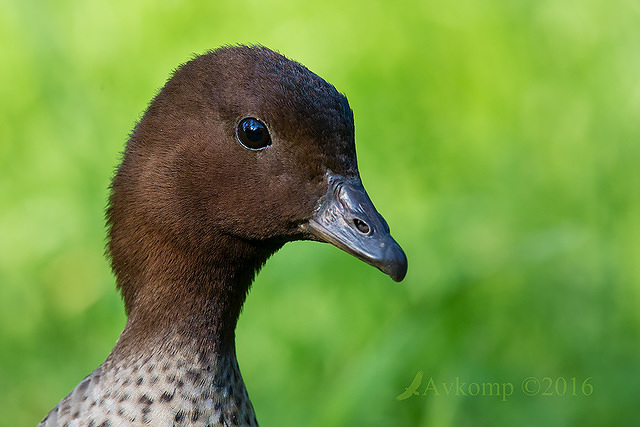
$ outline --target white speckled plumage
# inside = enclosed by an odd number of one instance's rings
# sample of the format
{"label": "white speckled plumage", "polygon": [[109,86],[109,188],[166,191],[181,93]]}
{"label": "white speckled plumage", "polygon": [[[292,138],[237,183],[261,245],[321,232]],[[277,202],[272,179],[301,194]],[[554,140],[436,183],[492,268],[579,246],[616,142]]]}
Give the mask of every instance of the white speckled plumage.
{"label": "white speckled plumage", "polygon": [[53,409],[40,425],[45,427],[64,426],[172,425],[177,426],[230,426],[243,425],[256,426],[257,422],[245,387],[234,354],[223,356],[216,354],[202,361],[192,346],[181,346],[179,352],[158,351],[149,356],[134,358],[112,355],[98,368],[87,377]]}

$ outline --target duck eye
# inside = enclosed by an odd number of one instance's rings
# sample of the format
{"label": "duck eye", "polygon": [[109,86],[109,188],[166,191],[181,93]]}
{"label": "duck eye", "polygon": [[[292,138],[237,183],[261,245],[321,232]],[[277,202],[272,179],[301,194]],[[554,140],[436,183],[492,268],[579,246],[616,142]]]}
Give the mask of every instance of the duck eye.
{"label": "duck eye", "polygon": [[253,150],[259,150],[271,145],[271,139],[266,125],[260,120],[253,118],[245,118],[240,121],[237,130],[237,139],[246,147]]}

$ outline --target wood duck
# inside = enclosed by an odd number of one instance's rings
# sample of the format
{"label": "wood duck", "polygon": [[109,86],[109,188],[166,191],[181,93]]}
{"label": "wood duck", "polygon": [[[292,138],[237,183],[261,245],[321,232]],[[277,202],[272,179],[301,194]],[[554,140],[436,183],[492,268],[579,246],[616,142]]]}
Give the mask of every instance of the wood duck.
{"label": "wood duck", "polygon": [[201,55],[180,67],[155,97],[131,135],[113,180],[107,214],[108,252],[129,320],[108,358],[53,409],[40,424],[44,426],[171,425],[258,425],[235,356],[235,330],[238,316],[254,276],[269,257],[287,242],[298,240],[326,241],[388,274],[394,281],[402,281],[408,268],[405,254],[389,233],[388,225],[372,204],[360,180],[356,158],[353,115],[346,98],[332,86],[300,64],[262,46],[228,46]]}

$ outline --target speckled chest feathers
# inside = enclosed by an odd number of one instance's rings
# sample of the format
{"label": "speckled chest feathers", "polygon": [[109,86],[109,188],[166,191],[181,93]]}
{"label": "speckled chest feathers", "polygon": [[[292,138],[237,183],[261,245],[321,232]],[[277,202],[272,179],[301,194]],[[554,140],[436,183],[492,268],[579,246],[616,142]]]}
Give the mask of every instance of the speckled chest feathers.
{"label": "speckled chest feathers", "polygon": [[108,426],[131,425],[219,426],[248,425],[258,425],[237,365],[235,354],[208,356],[202,356],[187,347],[179,351],[148,355],[142,355],[136,359],[111,357],[76,387],[42,423],[47,426]]}

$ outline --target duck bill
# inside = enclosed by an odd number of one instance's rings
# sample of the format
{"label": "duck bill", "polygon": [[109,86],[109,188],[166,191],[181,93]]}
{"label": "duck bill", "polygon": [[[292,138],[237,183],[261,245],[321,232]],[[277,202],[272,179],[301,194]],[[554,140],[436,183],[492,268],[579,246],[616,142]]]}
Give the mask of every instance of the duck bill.
{"label": "duck bill", "polygon": [[407,271],[407,259],[402,249],[390,234],[388,225],[384,219],[376,210],[365,190],[359,178],[346,178],[339,176],[330,176],[328,189],[326,197],[316,214],[307,224],[307,229],[314,239],[330,243],[361,260],[379,269],[397,282],[402,281]]}

